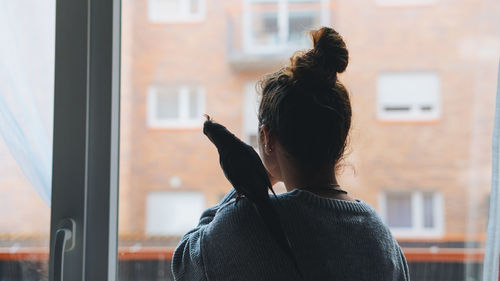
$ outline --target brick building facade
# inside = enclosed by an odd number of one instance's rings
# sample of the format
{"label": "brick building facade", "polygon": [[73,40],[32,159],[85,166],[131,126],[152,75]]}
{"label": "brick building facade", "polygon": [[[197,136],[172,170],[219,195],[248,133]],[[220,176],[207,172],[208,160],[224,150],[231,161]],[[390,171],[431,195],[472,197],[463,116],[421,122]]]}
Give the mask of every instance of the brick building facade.
{"label": "brick building facade", "polygon": [[[350,193],[375,207],[395,229],[396,237],[401,241],[449,241],[480,240],[486,229],[490,175],[490,142],[492,130],[497,59],[500,44],[498,32],[500,7],[491,0],[473,1],[391,1],[387,0],[331,1],[234,1],[229,0],[171,1],[185,4],[174,14],[161,14],[161,1],[123,0],[122,97],[120,203],[120,231],[122,238],[152,236],[171,233],[167,228],[150,227],[151,216],[148,212],[164,210],[166,219],[176,215],[167,212],[183,211],[182,207],[166,210],[148,205],[161,206],[161,194],[168,196],[192,190],[201,196],[203,208],[215,204],[230,187],[220,170],[216,151],[201,132],[201,113],[207,113],[247,141],[253,141],[250,127],[256,120],[251,120],[253,85],[264,74],[278,69],[294,50],[304,48],[304,39],[296,37],[312,27],[328,24],[344,35],[350,54],[350,63],[345,73],[339,76],[351,93],[354,117],[349,152],[340,182]],[[185,125],[175,126],[175,119]],[[403,93],[394,98],[398,89]]]}

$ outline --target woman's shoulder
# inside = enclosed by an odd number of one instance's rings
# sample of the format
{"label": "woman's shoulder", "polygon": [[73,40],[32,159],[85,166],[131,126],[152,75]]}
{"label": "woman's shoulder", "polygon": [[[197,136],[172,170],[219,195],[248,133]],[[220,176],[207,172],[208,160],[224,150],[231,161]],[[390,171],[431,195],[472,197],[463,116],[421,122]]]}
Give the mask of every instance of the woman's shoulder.
{"label": "woman's shoulder", "polygon": [[[321,197],[310,192],[302,190],[294,190],[289,192],[283,193],[276,196],[270,195],[270,199],[280,215],[286,215],[290,210],[294,210],[302,212],[307,216],[309,212],[313,215],[319,212],[333,212],[342,213],[345,215],[351,214],[356,215],[362,215],[379,219],[380,217],[375,209],[367,203],[360,199],[356,199],[353,201],[336,199]],[[251,201],[245,197],[240,198],[239,200],[233,197],[221,204],[217,211],[216,217],[220,220],[236,220],[258,218],[258,213]]]}
{"label": "woman's shoulder", "polygon": [[353,200],[345,200],[338,198],[333,198],[323,197],[306,190],[296,189],[292,191],[281,194],[277,196],[276,200],[288,202],[293,205],[306,205],[311,208],[325,209],[329,209],[332,211],[336,211],[346,213],[361,213],[372,214],[376,212],[370,205],[363,201],[359,199],[354,198]]}
{"label": "woman's shoulder", "polygon": [[214,220],[211,224],[219,225],[217,224],[222,223],[227,226],[228,224],[232,226],[239,226],[243,222],[256,219],[259,217],[258,213],[254,207],[252,202],[245,197],[239,199],[233,198],[222,204],[216,213]]}
{"label": "woman's shoulder", "polygon": [[[271,194],[270,199],[283,220],[299,221],[311,219],[320,223],[324,220],[326,225],[330,225],[332,221],[339,224],[346,224],[346,226],[362,228],[369,228],[385,235],[389,235],[390,231],[379,214],[372,206],[360,199],[355,199],[355,201],[351,201],[327,198],[318,196],[310,192],[302,190],[294,190],[292,191],[280,194],[276,198]],[[239,231],[252,226],[253,230],[263,228],[263,222],[257,210],[249,199],[244,197],[238,200],[233,197],[224,201],[217,210],[215,217],[207,230],[212,231],[216,231],[220,229],[225,232],[234,231]]]}

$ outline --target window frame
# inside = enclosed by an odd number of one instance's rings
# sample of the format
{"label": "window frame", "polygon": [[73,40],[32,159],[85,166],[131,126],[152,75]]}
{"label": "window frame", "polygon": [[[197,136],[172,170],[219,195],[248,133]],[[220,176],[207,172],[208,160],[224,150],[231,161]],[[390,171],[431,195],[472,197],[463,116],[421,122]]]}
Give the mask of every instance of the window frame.
{"label": "window frame", "polygon": [[[179,6],[179,10],[175,13],[169,14],[162,14],[160,10],[154,2],[157,1],[162,1],[160,0],[147,0],[147,16],[149,21],[153,23],[162,23],[166,24],[173,23],[194,23],[201,22],[205,19],[206,11],[206,0],[180,0]],[[199,9],[198,13],[190,13],[191,1],[198,1]]]}
{"label": "window frame", "polygon": [[[242,26],[243,32],[243,49],[245,53],[262,54],[276,53],[288,49],[292,50],[301,46],[299,45],[289,44],[288,39],[289,32],[290,12],[288,5],[291,0],[243,0],[243,22]],[[261,4],[264,3],[277,3],[277,19],[279,43],[277,45],[265,46],[255,43],[252,34],[252,15],[251,4]],[[301,10],[301,12],[320,12],[320,25],[323,26],[329,25],[330,19],[330,8],[329,10],[330,0],[310,0],[301,2],[308,3],[317,2],[322,7],[318,10]]]}
{"label": "window frame", "polygon": [[[149,128],[156,129],[193,129],[200,128],[203,124],[204,120],[202,114],[205,110],[206,106],[206,96],[204,87],[200,85],[192,85],[186,84],[180,85],[158,84],[151,84],[147,91],[147,124]],[[159,119],[157,116],[158,100],[157,96],[160,88],[163,87],[171,87],[171,86],[176,88],[178,91],[178,103],[179,113],[178,118],[166,119]],[[198,119],[189,119],[190,112],[189,111],[190,105],[189,96],[189,92],[192,88],[196,89],[199,114]]]}
{"label": "window frame", "polygon": [[[55,280],[56,272],[65,280],[117,280],[118,216],[118,189],[120,97],[121,0],[57,0],[56,5],[55,68],[54,95],[54,126],[50,239],[49,280]],[[56,237],[61,237],[59,233],[64,233],[64,240],[69,237],[74,241],[55,254]],[[67,223],[72,222],[71,230]]]}
{"label": "window frame", "polygon": [[[402,189],[390,189],[386,190],[382,190],[379,194],[380,215],[391,231],[396,238],[409,238],[413,237],[426,238],[436,238],[444,235],[444,208],[442,195],[439,191],[429,190],[415,190],[411,191]],[[411,198],[412,223],[412,227],[390,227],[387,221],[387,194],[410,194]],[[434,227],[430,228],[424,228],[423,195],[425,194],[432,194],[434,211],[433,209]]]}

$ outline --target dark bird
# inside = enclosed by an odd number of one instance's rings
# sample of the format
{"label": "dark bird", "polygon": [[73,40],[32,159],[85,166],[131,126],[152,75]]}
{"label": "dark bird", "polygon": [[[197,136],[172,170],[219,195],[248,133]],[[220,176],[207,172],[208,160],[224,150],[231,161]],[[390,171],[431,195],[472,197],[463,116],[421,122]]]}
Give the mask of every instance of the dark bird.
{"label": "dark bird", "polygon": [[237,201],[244,196],[252,203],[259,214],[270,233],[274,238],[279,246],[292,261],[299,275],[303,277],[300,270],[289,240],[282,226],[278,213],[270,200],[268,190],[269,190],[276,196],[265,168],[259,156],[253,148],[242,141],[233,134],[224,126],[215,122],[206,114],[206,120],[203,128],[203,132],[217,148],[219,155],[219,162],[225,176],[235,189],[238,195]]}

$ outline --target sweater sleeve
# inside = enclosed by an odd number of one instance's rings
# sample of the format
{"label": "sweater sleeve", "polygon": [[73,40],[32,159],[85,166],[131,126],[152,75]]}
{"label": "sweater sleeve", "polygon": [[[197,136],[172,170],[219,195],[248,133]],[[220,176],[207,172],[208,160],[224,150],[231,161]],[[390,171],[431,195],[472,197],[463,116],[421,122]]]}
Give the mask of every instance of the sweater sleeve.
{"label": "sweater sleeve", "polygon": [[206,228],[213,220],[219,208],[231,200],[236,194],[235,190],[231,189],[217,205],[209,208],[202,213],[198,226],[184,235],[174,252],[172,259],[171,268],[173,274],[174,280],[179,281],[188,280],[197,281],[195,280],[204,281],[208,281],[204,267],[202,252],[202,243],[203,233]]}

